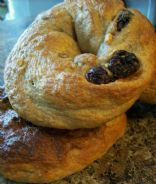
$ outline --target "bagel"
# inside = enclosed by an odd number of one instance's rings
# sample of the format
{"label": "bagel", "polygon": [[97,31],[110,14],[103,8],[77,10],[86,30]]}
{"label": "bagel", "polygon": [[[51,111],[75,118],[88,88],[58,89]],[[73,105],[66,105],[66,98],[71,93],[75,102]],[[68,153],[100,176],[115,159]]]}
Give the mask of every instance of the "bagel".
{"label": "bagel", "polygon": [[9,106],[4,108],[1,107],[2,101],[0,101],[0,169],[0,173],[4,175],[5,177],[18,182],[35,183],[48,183],[52,181],[57,180],[76,172],[81,170],[89,164],[103,155],[116,141],[119,138],[124,134],[126,126],[126,116],[122,115],[113,120],[98,128],[90,129],[66,130],[53,129],[51,128],[38,127],[23,119],[19,117],[17,113]]}
{"label": "bagel", "polygon": [[140,100],[146,103],[152,104],[156,104],[156,71],[155,69],[155,73],[151,83],[150,84],[145,90],[144,92],[143,90],[142,96],[141,94]]}
{"label": "bagel", "polygon": [[21,36],[9,56],[6,62],[4,76],[5,87],[11,104],[13,108],[22,118],[26,119],[36,125],[64,129],[91,128],[100,126],[128,110],[150,83],[154,75],[154,66],[156,54],[155,46],[156,38],[153,26],[141,13],[136,10],[125,8],[122,0],[65,0],[64,2],[39,15],[36,19]]}

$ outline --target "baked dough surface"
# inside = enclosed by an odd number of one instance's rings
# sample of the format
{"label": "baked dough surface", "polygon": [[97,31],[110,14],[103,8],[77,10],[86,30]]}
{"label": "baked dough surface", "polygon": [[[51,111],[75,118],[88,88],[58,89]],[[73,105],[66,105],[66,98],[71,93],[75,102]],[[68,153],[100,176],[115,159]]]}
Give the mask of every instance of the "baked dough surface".
{"label": "baked dough surface", "polygon": [[[139,97],[141,93],[147,86],[153,77],[154,64],[156,56],[155,44],[156,40],[154,29],[148,20],[136,10],[128,9],[133,15],[127,25],[120,31],[116,31],[116,22],[119,12],[126,10],[122,0],[98,0],[86,1],[78,0],[74,1],[66,0],[66,1],[39,15],[29,28],[22,34],[8,58],[6,62],[4,77],[6,89],[12,107],[18,112],[21,117],[30,121],[34,124],[42,126],[64,129],[91,128],[99,126],[125,112]],[[125,50],[135,54],[140,63],[140,69],[134,74],[124,79],[120,79],[107,84],[96,85],[87,81],[85,77],[86,71],[90,68],[97,65],[106,63],[116,50]],[[108,38],[111,33],[112,37]]]}
{"label": "baked dough surface", "polygon": [[60,179],[83,169],[89,164],[95,160],[101,157],[116,141],[119,138],[124,134],[126,126],[126,116],[122,115],[111,121],[101,127],[92,129],[64,130],[54,129],[48,128],[38,127],[18,117],[18,114],[14,110],[9,107],[6,110],[6,106],[5,109],[0,108],[0,173],[4,175],[5,177],[15,181],[21,182],[34,183],[46,183],[50,182],[54,180]]}
{"label": "baked dough surface", "polygon": [[[150,84],[145,90],[142,94],[140,100],[144,102],[152,104],[156,104],[156,68],[155,66],[155,71],[154,76],[151,83]],[[156,63],[156,56],[155,58],[155,65]]]}

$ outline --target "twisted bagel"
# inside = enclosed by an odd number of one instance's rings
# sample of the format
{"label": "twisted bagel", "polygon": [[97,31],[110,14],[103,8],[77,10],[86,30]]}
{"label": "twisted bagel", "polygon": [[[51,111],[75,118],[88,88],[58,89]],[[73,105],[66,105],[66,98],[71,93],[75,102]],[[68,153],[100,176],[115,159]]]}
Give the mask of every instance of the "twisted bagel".
{"label": "twisted bagel", "polygon": [[37,125],[66,129],[87,128],[97,127],[126,111],[139,97],[141,93],[147,86],[153,77],[154,61],[156,54],[154,46],[156,39],[154,29],[147,19],[140,13],[136,10],[125,8],[122,0],[74,0],[65,0],[65,2],[58,5],[38,16],[32,24],[22,35],[13,49],[7,60],[5,68],[4,79],[7,93],[12,107],[18,112],[20,116],[32,122]]}

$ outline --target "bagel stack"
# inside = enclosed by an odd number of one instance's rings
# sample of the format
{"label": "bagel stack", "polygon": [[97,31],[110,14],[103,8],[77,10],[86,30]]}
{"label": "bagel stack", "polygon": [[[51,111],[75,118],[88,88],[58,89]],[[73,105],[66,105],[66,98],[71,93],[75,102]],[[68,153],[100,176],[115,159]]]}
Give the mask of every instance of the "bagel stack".
{"label": "bagel stack", "polygon": [[[19,117],[18,115],[12,108],[8,107],[9,108],[1,108],[0,121],[0,141],[1,139],[0,148],[0,173],[4,175],[5,177],[18,182],[35,183],[48,183],[54,180],[57,180],[81,170],[89,164],[95,160],[101,157],[115,142],[119,138],[124,134],[126,126],[126,116],[122,115],[116,118],[109,122],[105,125],[100,127],[89,129],[64,130],[48,128],[39,127],[35,126],[29,122]],[[2,103],[0,101],[0,106]]]}
{"label": "bagel stack", "polygon": [[[18,182],[37,183],[47,183],[64,177],[82,169],[92,162],[100,157],[124,134],[126,126],[126,118],[125,113],[142,94],[142,98],[147,98],[145,94],[151,83],[154,77],[156,50],[154,46],[156,39],[154,29],[150,23],[138,10],[126,9],[122,0],[65,0],[64,2],[39,15],[24,33],[20,37],[7,59],[4,73],[5,91],[1,89],[1,103],[0,128],[2,133],[0,135],[1,142],[0,151],[0,173],[9,178]],[[9,101],[7,105],[3,105],[5,94],[7,94]]]}

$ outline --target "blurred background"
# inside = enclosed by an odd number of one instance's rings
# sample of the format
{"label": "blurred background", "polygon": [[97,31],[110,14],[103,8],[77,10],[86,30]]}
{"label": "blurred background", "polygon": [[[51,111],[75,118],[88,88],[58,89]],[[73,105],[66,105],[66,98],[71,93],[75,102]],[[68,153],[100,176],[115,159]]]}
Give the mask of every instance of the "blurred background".
{"label": "blurred background", "polygon": [[24,18],[35,17],[38,13],[43,11],[51,7],[60,2],[62,1],[60,0],[0,0],[0,11],[1,21],[2,19],[5,20],[22,19]]}
{"label": "blurred background", "polygon": [[[0,21],[6,20],[10,20],[28,18],[34,18],[38,13],[43,11],[55,5],[56,4],[61,2],[63,0],[0,0]],[[144,15],[148,17],[153,24],[156,25],[156,0],[125,0],[126,4],[131,7],[131,6],[135,8],[140,10]]]}

